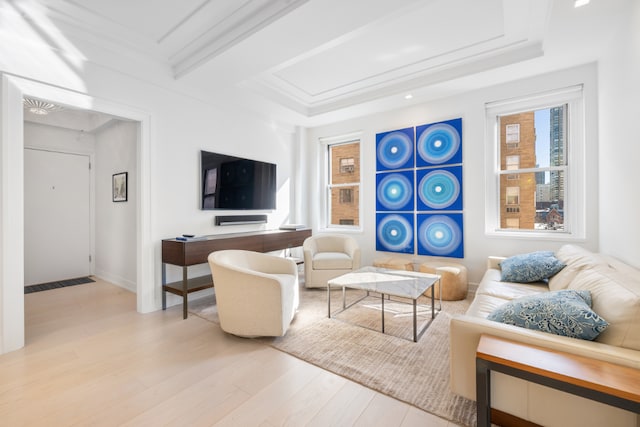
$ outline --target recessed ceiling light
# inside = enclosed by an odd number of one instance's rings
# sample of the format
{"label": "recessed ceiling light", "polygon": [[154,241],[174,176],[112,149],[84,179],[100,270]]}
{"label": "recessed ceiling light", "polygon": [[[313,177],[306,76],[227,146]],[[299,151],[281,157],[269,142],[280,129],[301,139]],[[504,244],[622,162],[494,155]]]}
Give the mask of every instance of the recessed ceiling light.
{"label": "recessed ceiling light", "polygon": [[24,108],[28,110],[31,113],[37,115],[46,115],[52,112],[59,111],[63,110],[63,107],[49,102],[25,97],[23,101]]}
{"label": "recessed ceiling light", "polygon": [[574,5],[575,8],[581,7],[586,5],[589,4],[590,0],[575,0]]}
{"label": "recessed ceiling light", "polygon": [[413,97],[413,95],[411,94],[406,94],[405,97],[405,99],[412,99]]}

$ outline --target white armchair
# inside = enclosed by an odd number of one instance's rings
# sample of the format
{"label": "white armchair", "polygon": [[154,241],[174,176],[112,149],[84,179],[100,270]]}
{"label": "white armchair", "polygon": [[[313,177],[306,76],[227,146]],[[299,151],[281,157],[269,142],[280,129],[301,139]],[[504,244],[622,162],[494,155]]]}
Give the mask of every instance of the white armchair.
{"label": "white armchair", "polygon": [[222,330],[231,334],[244,337],[269,336],[284,336],[297,310],[299,303],[299,291],[297,265],[291,260],[257,252],[238,250],[223,250],[210,253],[208,260],[214,282],[219,317]]}
{"label": "white armchair", "polygon": [[357,269],[360,267],[360,249],[356,240],[350,236],[333,234],[322,234],[312,236],[306,239],[303,244],[304,263],[305,273],[305,287],[326,287],[329,280]]}

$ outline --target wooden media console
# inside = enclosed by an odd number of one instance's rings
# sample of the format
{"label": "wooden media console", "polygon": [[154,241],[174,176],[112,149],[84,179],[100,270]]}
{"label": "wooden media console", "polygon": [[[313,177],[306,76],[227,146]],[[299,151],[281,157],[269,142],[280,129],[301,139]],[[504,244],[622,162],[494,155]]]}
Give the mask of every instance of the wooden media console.
{"label": "wooden media console", "polygon": [[[175,238],[162,240],[162,308],[166,310],[166,296],[167,292],[183,297],[183,319],[188,317],[188,294],[194,292],[214,287],[212,276],[208,275],[194,278],[188,278],[188,267],[208,263],[207,257],[211,252],[228,249],[238,249],[259,252],[269,252],[302,246],[303,241],[312,234],[310,229],[298,229],[296,230],[266,230],[250,232],[211,235],[200,237],[195,239],[179,240]],[[182,280],[170,283],[166,282],[166,264],[182,267]]]}

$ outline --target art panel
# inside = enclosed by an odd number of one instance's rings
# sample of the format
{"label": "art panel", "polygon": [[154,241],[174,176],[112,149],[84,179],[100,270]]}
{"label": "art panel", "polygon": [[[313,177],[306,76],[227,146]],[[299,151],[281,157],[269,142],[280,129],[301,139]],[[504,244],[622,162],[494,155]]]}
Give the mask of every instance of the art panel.
{"label": "art panel", "polygon": [[418,254],[421,255],[447,257],[464,258],[463,221],[462,212],[452,214],[417,214],[417,230]]}
{"label": "art panel", "polygon": [[414,175],[413,171],[403,171],[399,172],[378,173],[376,176],[376,211],[414,211]]}
{"label": "art panel", "polygon": [[414,127],[402,129],[383,133],[376,134],[376,171],[398,170],[402,169],[413,168],[414,164]]}
{"label": "art panel", "polygon": [[463,213],[462,118],[449,120],[376,134],[376,250],[380,251],[406,253],[432,256],[464,258]]}
{"label": "art panel", "polygon": [[436,123],[422,125],[416,127],[416,167],[457,164],[462,163],[462,119],[459,118]]}
{"label": "art panel", "polygon": [[463,207],[462,178],[462,166],[454,166],[435,169],[421,169],[417,170],[416,188],[417,200],[417,211],[461,211]]}
{"label": "art panel", "polygon": [[413,213],[394,213],[390,214],[378,213],[376,216],[376,250],[381,251],[414,254],[414,217]]}

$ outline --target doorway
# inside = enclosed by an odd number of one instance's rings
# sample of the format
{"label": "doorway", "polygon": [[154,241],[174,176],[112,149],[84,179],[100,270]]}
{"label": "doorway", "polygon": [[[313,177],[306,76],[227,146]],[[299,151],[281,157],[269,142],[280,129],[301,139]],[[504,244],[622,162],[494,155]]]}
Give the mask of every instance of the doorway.
{"label": "doorway", "polygon": [[0,170],[4,171],[0,178],[0,354],[24,347],[24,145],[15,143],[23,140],[23,95],[48,100],[80,109],[89,109],[128,119],[137,123],[135,187],[137,191],[135,203],[135,217],[137,226],[134,239],[136,259],[135,280],[137,311],[143,313],[157,310],[160,305],[160,295],[155,286],[154,273],[154,249],[151,239],[150,206],[150,115],[142,111],[84,94],[14,76],[1,74],[0,101],[2,112],[0,119]]}

